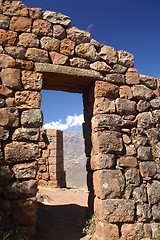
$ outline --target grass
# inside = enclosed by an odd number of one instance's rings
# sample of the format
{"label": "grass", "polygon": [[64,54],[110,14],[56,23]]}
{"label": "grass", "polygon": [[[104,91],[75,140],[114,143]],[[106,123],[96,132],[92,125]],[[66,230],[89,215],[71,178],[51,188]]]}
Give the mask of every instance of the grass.
{"label": "grass", "polygon": [[95,233],[95,229],[97,222],[98,218],[98,214],[96,213],[94,213],[91,218],[87,221],[86,222],[84,228],[82,229],[82,233],[84,233],[88,235],[93,235],[94,231]]}

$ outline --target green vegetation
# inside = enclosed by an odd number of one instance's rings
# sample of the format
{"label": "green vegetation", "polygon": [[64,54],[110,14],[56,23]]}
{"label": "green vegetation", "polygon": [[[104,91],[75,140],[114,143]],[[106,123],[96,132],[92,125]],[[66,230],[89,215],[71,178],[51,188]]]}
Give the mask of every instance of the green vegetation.
{"label": "green vegetation", "polygon": [[96,224],[98,219],[98,214],[96,213],[94,213],[91,218],[87,221],[86,220],[85,226],[82,230],[82,232],[88,235],[93,235],[93,234],[95,231]]}

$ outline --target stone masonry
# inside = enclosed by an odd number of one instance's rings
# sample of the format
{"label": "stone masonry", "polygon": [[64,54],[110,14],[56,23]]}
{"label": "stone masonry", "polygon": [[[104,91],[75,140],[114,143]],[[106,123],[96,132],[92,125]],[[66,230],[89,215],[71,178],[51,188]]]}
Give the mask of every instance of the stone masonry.
{"label": "stone masonry", "polygon": [[66,187],[65,175],[64,168],[63,147],[63,132],[58,130],[46,129],[48,130],[41,130],[40,133],[39,150],[38,167],[37,178],[39,187],[43,186],[44,187],[53,187],[51,188],[60,187],[58,188]]}
{"label": "stone masonry", "polygon": [[[97,215],[97,223],[92,240],[139,240],[145,238],[158,239],[160,232],[160,139],[159,135],[160,123],[160,79],[138,74],[138,70],[134,68],[134,58],[132,54],[122,50],[116,51],[113,47],[98,43],[95,39],[90,39],[90,33],[71,26],[71,20],[68,16],[48,10],[44,12],[38,8],[28,9],[22,2],[0,0],[0,239],[4,233],[15,229],[15,224],[25,227],[30,240],[34,236],[37,213],[36,195],[37,191],[37,171],[39,166],[39,179],[41,174],[40,169],[42,165],[39,158],[39,151],[43,154],[43,142],[40,136],[40,129],[43,123],[43,117],[40,109],[41,101],[41,89],[56,90],[79,93],[83,94],[85,124],[83,126],[85,145],[85,150],[87,158],[87,175],[89,195],[88,203],[90,211]],[[54,168],[59,166],[50,164]]]}

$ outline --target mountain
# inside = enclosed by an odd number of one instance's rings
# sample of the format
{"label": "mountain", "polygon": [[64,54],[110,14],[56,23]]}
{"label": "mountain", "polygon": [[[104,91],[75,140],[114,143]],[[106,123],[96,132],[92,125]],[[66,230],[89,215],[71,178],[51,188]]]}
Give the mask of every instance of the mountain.
{"label": "mountain", "polygon": [[86,167],[86,161],[84,143],[83,135],[81,131],[73,132],[74,131],[69,131],[65,132],[64,130],[63,134],[64,152],[64,163],[66,174],[67,187],[82,188],[87,189],[86,176],[87,176]]}

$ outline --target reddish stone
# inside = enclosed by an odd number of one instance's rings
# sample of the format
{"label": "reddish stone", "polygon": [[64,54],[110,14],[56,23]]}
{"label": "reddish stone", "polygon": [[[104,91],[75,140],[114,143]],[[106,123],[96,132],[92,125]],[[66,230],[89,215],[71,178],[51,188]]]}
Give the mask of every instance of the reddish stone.
{"label": "reddish stone", "polygon": [[19,125],[19,114],[17,109],[15,108],[1,108],[0,111],[0,125],[6,127],[4,126],[9,127],[18,127]]}
{"label": "reddish stone", "polygon": [[63,65],[67,64],[69,59],[68,56],[66,56],[62,54],[54,52],[50,52],[49,54],[51,58],[53,64],[57,65],[61,64],[59,65]]}
{"label": "reddish stone", "polygon": [[[96,224],[95,231],[95,232],[93,236],[93,239],[104,240],[102,239],[111,240],[118,240],[119,238],[119,230],[117,225],[115,224],[111,224],[103,222],[99,222]],[[88,238],[88,240],[90,239],[92,238]],[[84,239],[85,240],[85,237]],[[87,240],[87,237],[86,239]]]}
{"label": "reddish stone", "polygon": [[49,62],[48,53],[46,50],[39,49],[33,48],[28,48],[26,52],[25,57],[29,60],[36,62],[43,62],[41,63],[45,62],[47,63]]}
{"label": "reddish stone", "polygon": [[93,110],[93,115],[95,115],[101,113],[115,113],[115,100],[111,100],[107,98],[103,97],[98,97],[100,98],[95,98]]}
{"label": "reddish stone", "polygon": [[0,54],[0,67],[3,68],[11,68],[15,66],[15,60],[11,57],[5,54]]}
{"label": "reddish stone", "polygon": [[140,75],[139,78],[140,76],[140,82],[149,88],[155,90],[156,89],[158,84],[157,84],[159,79],[157,78],[152,77],[144,75]]}
{"label": "reddish stone", "polygon": [[15,107],[15,98],[7,98],[6,101],[6,106],[9,107]]}
{"label": "reddish stone", "polygon": [[5,128],[0,126],[0,140],[7,140],[9,137],[9,130]]}
{"label": "reddish stone", "polygon": [[70,59],[70,66],[76,67],[79,68],[83,68],[87,69],[90,68],[90,62],[87,60],[82,58],[74,57]]}
{"label": "reddish stone", "polygon": [[126,86],[120,86],[120,88],[119,92],[120,98],[121,98],[130,99],[128,100],[132,99],[133,95],[130,87],[125,85]]}
{"label": "reddish stone", "polygon": [[28,61],[17,59],[16,60],[15,67],[21,69],[30,70],[34,70],[34,63],[32,61]]}
{"label": "reddish stone", "polygon": [[118,87],[116,85],[103,81],[96,81],[95,83],[95,87],[94,91],[95,93],[95,97],[102,97],[113,98],[113,99],[118,97]]}
{"label": "reddish stone", "polygon": [[95,62],[91,64],[90,63],[90,68],[96,70],[97,71],[111,73],[113,72],[112,68],[104,62],[100,61],[96,61],[98,62]]}
{"label": "reddish stone", "polygon": [[156,170],[156,166],[155,162],[150,161],[146,161],[144,162],[140,162],[139,165],[140,172],[142,177],[146,179],[147,179],[154,176],[155,175],[157,171]]}
{"label": "reddish stone", "polygon": [[29,17],[33,19],[38,19],[42,18],[42,16],[43,12],[41,8],[29,8]]}
{"label": "reddish stone", "polygon": [[132,168],[137,166],[138,163],[136,158],[132,156],[122,156],[122,157],[117,159],[117,166],[129,168],[129,167],[133,167]]}
{"label": "reddish stone", "polygon": [[41,41],[41,48],[42,48],[48,51],[54,51],[59,52],[60,46],[60,40],[57,39],[52,37],[48,37],[44,36],[43,38],[42,36],[40,43]]}
{"label": "reddish stone", "polygon": [[3,6],[3,11],[6,15],[13,16],[13,15],[20,16],[26,16],[27,18],[28,14],[28,10],[27,8],[22,2],[18,1],[4,1]]}
{"label": "reddish stone", "polygon": [[12,46],[14,47],[5,47],[5,51],[6,53],[14,58],[17,58],[24,59],[25,55],[26,49],[22,47]]}
{"label": "reddish stone", "polygon": [[8,166],[1,166],[0,169],[0,185],[6,185],[14,176],[14,175],[10,170]]}
{"label": "reddish stone", "polygon": [[53,37],[54,37],[60,40],[64,39],[66,37],[66,33],[64,28],[60,25],[54,25],[53,28]]}
{"label": "reddish stone", "polygon": [[89,43],[90,41],[90,33],[87,31],[77,29],[79,28],[73,27],[68,29],[67,30],[67,38],[68,38],[73,41],[74,41],[76,45],[83,43]]}
{"label": "reddish stone", "polygon": [[110,64],[115,63],[117,63],[118,57],[117,53],[115,49],[113,47],[104,45],[101,49],[100,54],[99,52],[100,57],[108,63]]}
{"label": "reddish stone", "polygon": [[41,102],[41,94],[39,92],[35,91],[17,91],[15,94],[15,99],[16,107],[20,109],[39,108],[40,108]]}
{"label": "reddish stone", "polygon": [[12,46],[14,45],[17,38],[17,33],[16,33],[12,31],[6,31],[2,29],[0,29],[0,44],[4,46]]}
{"label": "reddish stone", "polygon": [[127,71],[125,77],[126,75],[126,83],[130,85],[139,84],[140,82],[137,69],[133,68],[129,68]]}
{"label": "reddish stone", "polygon": [[39,45],[39,41],[38,37],[34,34],[30,33],[23,33],[19,35],[19,40],[17,46],[22,46],[26,48],[35,47],[37,47],[38,49]]}
{"label": "reddish stone", "polygon": [[49,22],[45,20],[38,19],[33,22],[32,33],[33,33],[39,36],[52,36],[53,32],[52,31],[52,26],[50,22],[49,24]]}
{"label": "reddish stone", "polygon": [[7,69],[3,69],[0,74],[3,85],[8,87],[12,89],[20,89],[21,87],[20,72],[20,70],[19,69],[5,68]]}
{"label": "reddish stone", "polygon": [[17,164],[12,167],[12,171],[13,171],[16,178],[17,179],[34,179],[36,178],[37,170],[37,162],[35,161],[36,162],[26,163]]}
{"label": "reddish stone", "polygon": [[20,17],[14,16],[16,17],[12,17],[10,23],[10,30],[24,32],[30,32],[31,30],[32,19],[24,17]]}
{"label": "reddish stone", "polygon": [[85,58],[91,61],[92,62],[94,62],[100,59],[100,58],[97,52],[95,47],[92,44],[88,43],[82,43],[78,45],[77,45],[75,49],[76,54],[80,57]]}
{"label": "reddish stone", "polygon": [[42,89],[43,75],[40,73],[38,73],[30,71],[24,71],[26,70],[22,71],[22,83],[25,90],[33,90],[40,91]]}
{"label": "reddish stone", "polygon": [[19,141],[38,141],[39,139],[39,129],[35,128],[27,128],[21,127],[23,128],[18,128],[14,131],[12,136],[12,140]]}
{"label": "reddish stone", "polygon": [[142,223],[137,223],[133,224],[126,224],[122,225],[121,232],[122,233],[121,240],[142,240],[144,236],[143,225]]}
{"label": "reddish stone", "polygon": [[118,62],[124,66],[126,67],[130,67],[133,68],[134,66],[134,58],[133,54],[130,53],[123,50],[119,50],[118,53]]}
{"label": "reddish stone", "polygon": [[8,97],[12,97],[13,95],[13,90],[10,89],[2,85],[0,85],[0,96],[3,97],[7,98]]}
{"label": "reddish stone", "polygon": [[67,39],[63,39],[61,42],[60,49],[60,53],[64,54],[65,55],[70,56],[70,57],[74,55],[74,52],[75,44],[72,40],[65,38]]}

